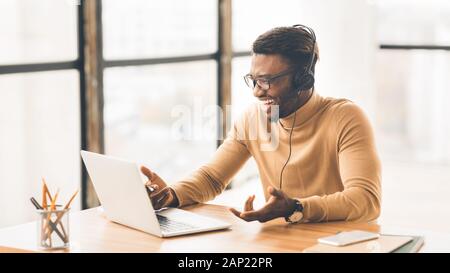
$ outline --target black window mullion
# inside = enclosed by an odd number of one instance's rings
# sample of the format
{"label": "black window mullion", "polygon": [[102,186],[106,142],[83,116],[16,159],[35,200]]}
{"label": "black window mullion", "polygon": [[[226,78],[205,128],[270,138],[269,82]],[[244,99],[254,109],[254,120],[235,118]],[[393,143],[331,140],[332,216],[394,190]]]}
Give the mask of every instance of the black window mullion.
{"label": "black window mullion", "polygon": [[405,50],[450,50],[450,46],[430,45],[414,45],[406,44],[402,45],[386,44],[382,44],[378,47],[381,49],[386,49]]}
{"label": "black window mullion", "polygon": [[54,62],[45,63],[25,64],[4,65],[0,65],[0,74],[25,73],[34,72],[54,71],[57,70],[80,69],[80,64],[78,60],[74,61]]}
{"label": "black window mullion", "polygon": [[160,58],[145,58],[135,59],[113,60],[104,60],[103,67],[107,68],[112,67],[136,66],[147,65],[167,64],[172,63],[178,63],[195,61],[212,60],[217,60],[216,53],[212,53],[210,54],[193,55],[187,56],[168,57]]}

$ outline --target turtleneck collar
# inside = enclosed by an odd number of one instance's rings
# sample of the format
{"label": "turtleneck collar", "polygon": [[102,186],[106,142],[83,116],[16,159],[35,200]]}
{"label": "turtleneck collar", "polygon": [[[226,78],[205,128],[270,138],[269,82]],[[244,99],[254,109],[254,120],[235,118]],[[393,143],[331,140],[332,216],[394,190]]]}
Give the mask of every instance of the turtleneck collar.
{"label": "turtleneck collar", "polygon": [[299,126],[303,124],[307,121],[319,110],[320,106],[320,100],[321,98],[314,89],[312,93],[312,94],[308,101],[302,106],[294,112],[290,114],[290,115],[283,118],[280,118],[279,121],[283,128],[291,128],[294,120],[294,115],[296,115],[294,128]]}

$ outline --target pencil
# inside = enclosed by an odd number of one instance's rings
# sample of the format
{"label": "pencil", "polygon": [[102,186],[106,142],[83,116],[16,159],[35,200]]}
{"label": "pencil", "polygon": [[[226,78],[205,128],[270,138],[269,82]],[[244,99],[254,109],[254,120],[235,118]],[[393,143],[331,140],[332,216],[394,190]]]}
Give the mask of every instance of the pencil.
{"label": "pencil", "polygon": [[[42,178],[43,185],[42,188],[42,204],[43,210],[46,210],[47,208],[47,190],[44,178]],[[41,243],[42,241],[45,242],[46,240],[46,234],[48,223],[47,225],[48,220],[44,218],[42,221],[42,225],[41,227],[42,229],[41,234],[44,234],[44,238],[41,237]]]}
{"label": "pencil", "polygon": [[46,192],[46,188],[45,183],[43,180],[42,189],[42,205],[43,209],[46,209],[47,205]]}
{"label": "pencil", "polygon": [[[62,227],[63,234],[58,230],[54,223],[50,221],[49,223],[61,239],[62,240],[65,242],[67,241],[66,237],[67,237],[66,233],[62,224],[63,223],[60,223],[61,229]],[[42,206],[38,203],[34,197],[31,197],[30,200],[37,210],[42,210]],[[43,224],[42,220],[41,223],[42,224]],[[42,227],[41,225],[41,229],[43,229]]]}
{"label": "pencil", "polygon": [[51,208],[50,208],[53,212],[56,208],[56,201],[59,194],[59,189],[58,189],[54,197],[51,202]]}
{"label": "pencil", "polygon": [[74,199],[78,192],[78,189],[72,196],[69,201],[65,206],[64,209],[66,209],[70,207],[70,205]]}
{"label": "pencil", "polygon": [[[65,210],[69,208],[71,204],[78,192],[78,189],[72,196],[68,202],[64,207],[63,210]],[[60,212],[54,223],[57,225],[60,223],[62,216],[63,218],[64,212]],[[49,230],[48,227],[45,232],[46,233],[46,237],[48,237],[50,236],[52,232],[50,228]]]}
{"label": "pencil", "polygon": [[[53,198],[48,188],[47,184],[45,180],[45,178],[42,178],[43,183],[45,188],[46,196],[49,198],[50,202]],[[44,208],[45,209],[47,209],[46,205]],[[46,203],[47,205],[47,201],[46,199]]]}
{"label": "pencil", "polygon": [[[59,194],[59,188],[53,198],[51,198],[51,193],[50,196],[51,200],[50,211],[48,214],[47,218],[48,224],[51,227],[46,227],[52,231],[54,231],[57,226],[58,225],[52,225],[50,224],[52,221],[51,217],[53,212],[56,208],[56,201]],[[52,247],[52,240],[51,236],[48,237],[48,238],[50,242],[50,247]],[[48,189],[47,188],[47,193],[49,193]],[[51,235],[52,232],[50,232],[50,235]],[[65,242],[65,239],[62,240]]]}

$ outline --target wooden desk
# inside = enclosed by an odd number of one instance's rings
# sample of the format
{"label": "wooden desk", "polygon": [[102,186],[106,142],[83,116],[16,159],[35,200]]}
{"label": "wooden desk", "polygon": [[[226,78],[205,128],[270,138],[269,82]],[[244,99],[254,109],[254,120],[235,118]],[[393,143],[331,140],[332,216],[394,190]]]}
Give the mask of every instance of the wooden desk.
{"label": "wooden desk", "polygon": [[[232,229],[228,230],[203,233],[163,239],[107,221],[99,207],[71,214],[70,222],[71,246],[66,252],[301,252],[304,248],[314,245],[319,237],[333,234],[339,231],[358,229],[376,232],[382,232],[381,226],[375,224],[340,222],[336,222],[309,224],[299,224],[289,225],[282,219],[278,219],[262,224],[258,222],[244,222],[230,213],[226,207],[215,205],[202,205],[189,206],[185,209],[190,211],[224,220],[232,224]],[[29,223],[0,230],[0,246],[9,247],[31,251],[39,251],[36,246],[36,234],[37,230],[35,222]],[[450,236],[446,240],[436,239],[447,246],[447,252],[450,247]],[[428,244],[428,237],[425,249]]]}

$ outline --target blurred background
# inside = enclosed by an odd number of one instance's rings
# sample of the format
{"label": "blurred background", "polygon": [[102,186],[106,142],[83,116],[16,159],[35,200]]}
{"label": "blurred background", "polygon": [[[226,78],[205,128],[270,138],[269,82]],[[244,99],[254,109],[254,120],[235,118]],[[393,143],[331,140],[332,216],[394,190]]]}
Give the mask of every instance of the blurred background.
{"label": "blurred background", "polygon": [[[76,200],[74,210],[95,206],[95,198],[80,161],[79,152],[81,148],[95,150],[148,165],[170,183],[174,183],[210,159],[218,145],[217,136],[227,118],[233,120],[254,100],[242,77],[250,70],[250,46],[257,36],[273,27],[306,24],[315,30],[320,51],[320,60],[316,67],[316,89],[322,96],[343,97],[353,100],[365,110],[372,122],[383,167],[383,199],[380,223],[433,229],[443,231],[450,228],[450,82],[450,2],[445,0],[239,0],[169,0],[165,1],[147,0],[0,0],[0,158],[0,228],[33,220],[34,211],[28,200],[31,196],[39,197],[42,176],[46,178],[52,191],[60,187],[62,200],[66,200],[76,188],[83,192]],[[229,189],[211,203],[240,207],[249,194],[257,193],[256,205],[264,204],[255,164],[250,160],[235,178]],[[174,137],[173,125],[179,118],[173,108],[182,104],[189,110],[231,104],[230,114],[225,117],[214,111],[200,111],[189,128],[179,128],[178,137]]]}

